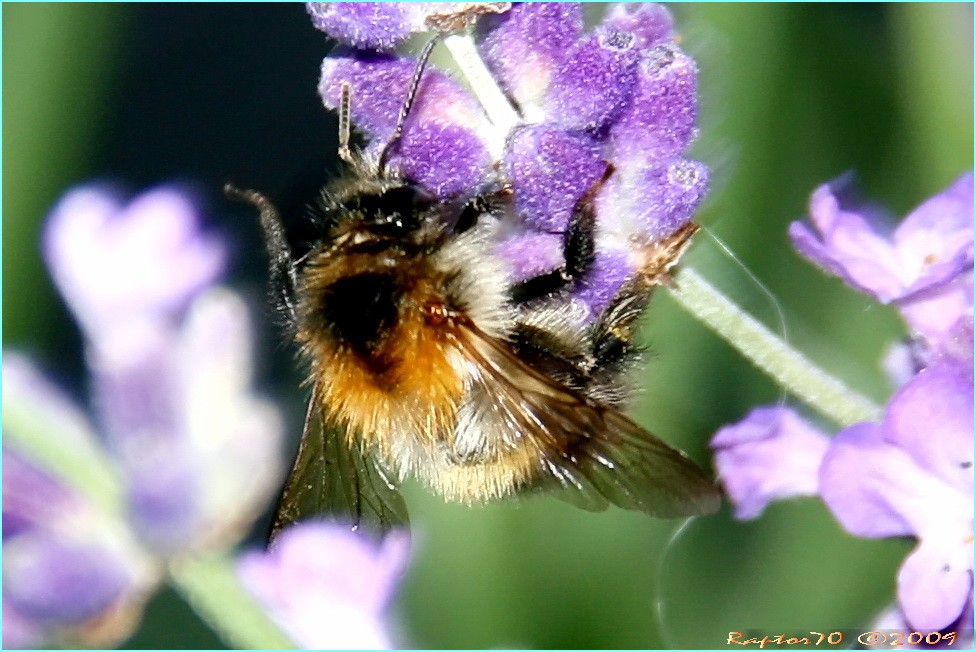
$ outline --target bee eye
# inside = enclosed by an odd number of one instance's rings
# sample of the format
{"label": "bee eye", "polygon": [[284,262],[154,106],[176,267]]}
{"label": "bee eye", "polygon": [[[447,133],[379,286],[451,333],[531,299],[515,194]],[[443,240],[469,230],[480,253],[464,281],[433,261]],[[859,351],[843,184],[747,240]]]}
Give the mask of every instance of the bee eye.
{"label": "bee eye", "polygon": [[361,195],[357,200],[355,208],[361,212],[365,220],[374,228],[396,231],[412,231],[420,227],[420,214],[429,209],[435,201],[421,189],[410,185],[404,185],[390,188],[379,194]]}

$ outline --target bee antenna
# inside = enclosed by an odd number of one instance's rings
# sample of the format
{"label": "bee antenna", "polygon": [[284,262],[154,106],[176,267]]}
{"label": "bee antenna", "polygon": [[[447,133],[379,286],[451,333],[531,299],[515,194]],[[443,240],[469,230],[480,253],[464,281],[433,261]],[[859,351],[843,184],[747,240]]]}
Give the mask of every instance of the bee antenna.
{"label": "bee antenna", "polygon": [[352,153],[349,145],[351,136],[351,121],[350,117],[351,95],[351,86],[348,81],[344,81],[341,86],[341,96],[338,115],[339,123],[339,132],[338,157],[347,163],[352,164],[353,160]]}
{"label": "bee antenna", "polygon": [[385,168],[392,150],[402,137],[404,124],[415,101],[419,88],[423,73],[434,47],[441,38],[441,34],[437,34],[426,43],[420,54],[409,86],[407,95],[399,113],[397,124],[391,137],[384,147],[379,157],[378,166],[379,176],[384,176]]}

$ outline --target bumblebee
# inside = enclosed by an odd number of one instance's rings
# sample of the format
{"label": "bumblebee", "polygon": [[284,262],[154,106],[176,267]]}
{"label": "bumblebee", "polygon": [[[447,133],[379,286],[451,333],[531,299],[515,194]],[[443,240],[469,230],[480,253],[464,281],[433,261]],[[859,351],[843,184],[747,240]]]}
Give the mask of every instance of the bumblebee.
{"label": "bumblebee", "polygon": [[279,213],[268,199],[256,191],[226,190],[258,208],[270,259],[272,294],[307,365],[311,396],[298,455],[280,501],[273,531],[304,518],[322,514],[383,530],[408,520],[397,486],[407,476],[415,477],[448,500],[474,503],[537,491],[550,491],[586,509],[603,509],[610,503],[659,517],[698,515],[717,511],[720,496],[710,477],[686,455],[655,437],[620,411],[629,394],[626,379],[640,358],[633,331],[654,287],[663,282],[697,228],[693,223],[644,251],[646,264],[620,291],[597,320],[583,320],[570,292],[594,263],[595,197],[613,171],[612,166],[577,203],[564,238],[564,264],[534,278],[512,284],[504,261],[492,251],[499,232],[513,221],[513,189],[502,181],[466,200],[442,201],[418,185],[385,171],[386,157],[399,136],[422,70],[419,66],[396,132],[375,161],[348,149],[348,91],[340,108],[340,155],[350,164],[346,175],[325,187],[314,213],[318,240],[300,257],[292,254]]}

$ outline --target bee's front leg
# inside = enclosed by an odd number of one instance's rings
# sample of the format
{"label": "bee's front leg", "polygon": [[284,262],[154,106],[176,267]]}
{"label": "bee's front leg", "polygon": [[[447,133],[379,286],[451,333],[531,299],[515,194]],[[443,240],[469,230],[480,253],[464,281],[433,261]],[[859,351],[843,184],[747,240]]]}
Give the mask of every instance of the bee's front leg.
{"label": "bee's front leg", "polygon": [[564,264],[555,270],[524,280],[514,285],[511,290],[512,300],[516,303],[523,303],[552,294],[575,282],[589,270],[595,258],[595,237],[596,221],[595,198],[614,171],[614,166],[607,162],[605,171],[601,178],[589,188],[576,204],[567,229],[564,235]]}

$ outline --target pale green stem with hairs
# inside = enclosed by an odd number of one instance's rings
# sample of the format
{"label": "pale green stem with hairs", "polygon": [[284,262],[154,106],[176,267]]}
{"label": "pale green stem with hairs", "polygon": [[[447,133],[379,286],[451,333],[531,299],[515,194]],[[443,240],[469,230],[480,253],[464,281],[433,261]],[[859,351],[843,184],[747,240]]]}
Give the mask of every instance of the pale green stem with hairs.
{"label": "pale green stem with hairs", "polygon": [[863,421],[876,421],[880,419],[881,408],[820,368],[777,336],[764,325],[740,308],[694,271],[686,268],[676,275],[674,284],[670,288],[672,295],[682,307],[728,342],[737,350],[801,401],[843,427]]}

